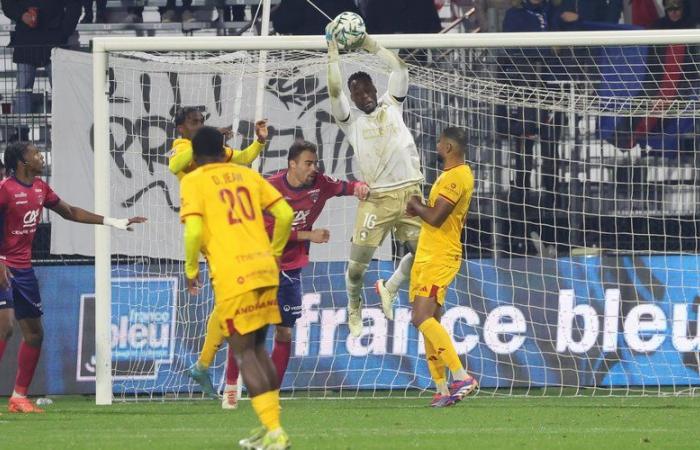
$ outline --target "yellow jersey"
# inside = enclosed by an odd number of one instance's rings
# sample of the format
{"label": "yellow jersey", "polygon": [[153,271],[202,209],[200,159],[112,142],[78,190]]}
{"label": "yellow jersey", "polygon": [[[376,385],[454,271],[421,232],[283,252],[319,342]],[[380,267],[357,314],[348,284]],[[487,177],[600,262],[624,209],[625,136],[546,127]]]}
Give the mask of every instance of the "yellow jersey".
{"label": "yellow jersey", "polygon": [[180,215],[182,222],[189,214],[202,216],[202,234],[201,249],[207,260],[217,302],[223,301],[261,287],[279,285],[279,273],[270,240],[265,228],[263,211],[278,201],[283,201],[282,195],[257,172],[249,168],[228,163],[213,163],[197,168],[182,179],[180,191],[181,195],[181,206]]}
{"label": "yellow jersey", "polygon": [[[177,138],[173,143],[172,149],[169,156],[169,169],[181,181],[184,176],[197,168],[193,158],[193,149],[191,140],[184,138]],[[226,161],[229,162],[242,165],[250,165],[260,153],[264,145],[256,140],[244,150],[238,150],[225,146],[224,148],[226,155]]]}
{"label": "yellow jersey", "polygon": [[460,164],[445,171],[440,175],[431,188],[427,205],[432,208],[440,197],[451,203],[455,207],[440,227],[434,227],[425,222],[422,223],[415,260],[417,262],[438,262],[445,265],[460,267],[462,255],[461,234],[465,221],[474,187],[474,180],[472,172],[469,166],[465,164]]}

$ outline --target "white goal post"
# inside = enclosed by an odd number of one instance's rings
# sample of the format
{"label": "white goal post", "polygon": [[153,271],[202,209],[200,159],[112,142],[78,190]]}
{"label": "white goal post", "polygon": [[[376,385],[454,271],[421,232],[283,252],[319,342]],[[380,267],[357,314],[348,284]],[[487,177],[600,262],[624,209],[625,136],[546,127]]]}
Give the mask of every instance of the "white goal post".
{"label": "white goal post", "polygon": [[[324,51],[326,46],[323,36],[256,36],[230,37],[219,36],[215,37],[102,37],[93,39],[91,47],[93,61],[94,161],[95,212],[106,216],[110,216],[110,141],[109,82],[108,77],[109,61],[112,54],[134,52],[194,52],[281,51]],[[688,45],[700,45],[700,30],[645,31],[625,31],[475,34],[397,35],[379,35],[374,38],[384,46],[391,49],[468,49],[570,47],[683,44]],[[113,396],[112,367],[112,327],[111,308],[112,302],[111,227],[95,227],[95,278],[96,404],[111,404]],[[609,106],[601,105],[601,97],[574,97],[568,91],[550,98],[548,93],[509,86],[509,101],[522,106],[532,101],[557,110],[557,102],[567,102],[560,109],[573,116],[580,111],[572,110],[580,101],[583,114],[586,108],[604,110]],[[700,118],[695,100],[687,100],[671,111],[678,116]],[[473,89],[485,97],[493,96],[495,102],[502,98],[499,85],[492,82],[483,82]],[[652,103],[639,100],[639,111],[630,115],[642,115],[654,109]],[[515,333],[517,320],[511,317],[513,323],[500,323],[502,333]],[[572,308],[568,314],[586,319],[587,310]],[[559,294],[560,301],[570,301],[571,292],[562,290]],[[499,184],[494,178],[477,182]],[[687,387],[690,383],[679,380],[678,387]],[[446,86],[450,86],[450,75],[446,74]],[[469,81],[464,78],[453,78],[460,83]],[[463,86],[453,86],[457,95]],[[584,323],[582,334],[588,331]],[[611,322],[606,314],[605,323]],[[653,316],[654,311],[645,311]]]}

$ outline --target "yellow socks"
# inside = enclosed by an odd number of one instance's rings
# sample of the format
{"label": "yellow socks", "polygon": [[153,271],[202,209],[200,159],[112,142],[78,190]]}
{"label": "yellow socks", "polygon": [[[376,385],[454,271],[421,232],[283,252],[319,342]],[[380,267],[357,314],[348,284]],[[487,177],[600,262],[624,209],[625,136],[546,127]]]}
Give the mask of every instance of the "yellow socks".
{"label": "yellow socks", "polygon": [[251,399],[252,406],[263,426],[269,431],[280,428],[280,412],[279,391],[277,390],[266,392]]}
{"label": "yellow socks", "polygon": [[464,368],[457,354],[451,339],[447,331],[443,328],[441,324],[431,317],[423,322],[419,327],[419,331],[423,334],[426,341],[426,349],[428,340],[435,351],[436,355],[444,362],[453,374],[461,372],[464,372]]}
{"label": "yellow socks", "polygon": [[218,317],[214,310],[210,315],[207,325],[205,340],[199,357],[198,363],[199,369],[205,369],[209,368],[213,361],[215,356],[223,341],[224,337]]}
{"label": "yellow socks", "polygon": [[424,341],[426,354],[426,358],[431,376],[441,394],[445,394],[444,389],[445,391],[447,385],[446,380],[446,375],[445,371],[446,367],[441,357],[436,351],[428,339],[426,338]]}

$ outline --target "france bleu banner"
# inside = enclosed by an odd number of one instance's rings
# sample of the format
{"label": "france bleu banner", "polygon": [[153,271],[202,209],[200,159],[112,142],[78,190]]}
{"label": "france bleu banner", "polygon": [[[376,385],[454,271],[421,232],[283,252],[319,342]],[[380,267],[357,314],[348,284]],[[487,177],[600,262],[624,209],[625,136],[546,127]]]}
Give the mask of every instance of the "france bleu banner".
{"label": "france bleu banner", "polygon": [[[700,255],[662,255],[644,256],[608,255],[551,259],[529,258],[467,260],[448,294],[442,323],[452,336],[460,356],[485,387],[590,386],[687,386],[700,384],[699,365]],[[423,389],[431,386],[421,339],[410,321],[410,310],[403,290],[393,323],[386,320],[371,289],[366,289],[365,328],[361,338],[349,337],[346,321],[343,263],[313,263],[303,272],[304,310],[295,328],[292,358],[282,388],[286,390],[341,389]],[[137,278],[132,271],[117,269],[113,286],[112,342],[116,392],[139,392],[155,388],[157,393],[166,394],[194,389],[184,370],[197,358],[205,329],[205,319],[212,305],[209,291],[194,300],[182,291],[182,278],[168,276],[176,267],[154,265],[142,267]],[[36,268],[45,305],[45,337],[41,361],[31,391],[35,393],[94,393],[93,347],[94,323],[90,320],[94,273],[91,266],[48,266]],[[19,340],[15,335],[0,367],[0,392],[10,392],[15,368],[15,352]],[[391,263],[373,262],[367,278],[384,277],[391,272]],[[213,372],[214,380],[221,380],[226,351],[218,353]]]}

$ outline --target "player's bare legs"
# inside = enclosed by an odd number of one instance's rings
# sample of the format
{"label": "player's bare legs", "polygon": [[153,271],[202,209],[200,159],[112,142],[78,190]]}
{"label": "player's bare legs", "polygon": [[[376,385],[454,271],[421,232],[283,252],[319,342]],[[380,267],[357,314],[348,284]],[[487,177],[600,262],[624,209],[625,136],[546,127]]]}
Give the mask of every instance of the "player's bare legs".
{"label": "player's bare legs", "polygon": [[32,413],[43,412],[43,409],[37,407],[26,397],[29,385],[30,385],[39,359],[41,346],[43,339],[43,329],[41,320],[38,316],[37,318],[26,318],[18,321],[23,338],[18,355],[18,367],[14,390],[12,395],[8,403],[8,411],[13,412]]}
{"label": "player's bare legs", "polygon": [[345,276],[347,296],[348,298],[348,324],[351,335],[358,337],[362,331],[362,315],[361,311],[362,295],[362,290],[365,273],[375,251],[377,247],[371,247],[361,246],[351,243],[350,259]]}
{"label": "player's bare legs", "polygon": [[236,333],[232,334],[228,339],[229,344],[233,349],[242,378],[250,394],[252,405],[265,430],[258,429],[254,431],[252,436],[239,442],[242,448],[259,448],[264,440],[274,439],[280,437],[287,441],[286,433],[281,429],[280,420],[279,395],[276,371],[268,354],[265,349],[265,340],[268,326],[265,326],[253,332],[243,335]]}

